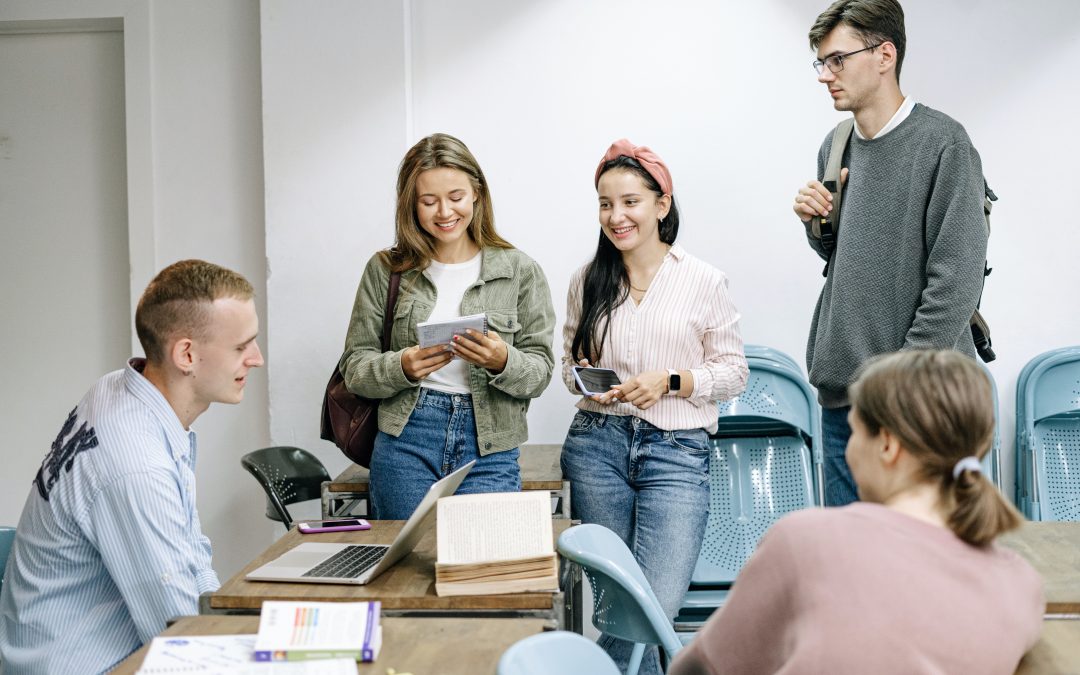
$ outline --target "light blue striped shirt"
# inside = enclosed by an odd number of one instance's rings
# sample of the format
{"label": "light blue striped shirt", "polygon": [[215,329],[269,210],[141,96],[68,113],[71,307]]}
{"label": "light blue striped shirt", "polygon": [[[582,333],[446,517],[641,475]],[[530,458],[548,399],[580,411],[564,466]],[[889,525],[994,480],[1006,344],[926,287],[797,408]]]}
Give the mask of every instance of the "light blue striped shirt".
{"label": "light blue striped shirt", "polygon": [[211,566],[211,545],[202,532],[196,508],[194,465],[196,456],[195,432],[186,431],[160,391],[141,375],[143,360],[133,358],[125,369],[103,376],[70,414],[35,477],[19,523],[0,595],[0,655],[5,673],[98,673],[109,669],[163,629],[168,618],[198,613],[198,595],[221,585]]}

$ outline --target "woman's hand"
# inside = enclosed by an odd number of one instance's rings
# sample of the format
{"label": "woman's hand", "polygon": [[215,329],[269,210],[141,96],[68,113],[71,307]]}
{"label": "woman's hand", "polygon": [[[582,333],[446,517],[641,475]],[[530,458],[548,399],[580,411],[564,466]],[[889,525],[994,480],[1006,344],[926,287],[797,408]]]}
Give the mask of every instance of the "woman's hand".
{"label": "woman's hand", "polygon": [[508,353],[507,345],[498,334],[489,329],[486,335],[472,329],[466,329],[467,336],[454,335],[451,350],[468,363],[482,367],[497,375],[503,371],[507,363]]}
{"label": "woman's hand", "polygon": [[646,410],[656,403],[668,391],[668,372],[661,370],[643,372],[623,383],[612,387],[612,391],[603,396],[610,397],[612,401],[629,403],[642,410]]}
{"label": "woman's hand", "polygon": [[401,356],[401,364],[403,371],[408,379],[413,382],[417,382],[431,373],[440,369],[450,362],[452,354],[446,345],[437,345],[426,348],[416,346],[406,349]]}

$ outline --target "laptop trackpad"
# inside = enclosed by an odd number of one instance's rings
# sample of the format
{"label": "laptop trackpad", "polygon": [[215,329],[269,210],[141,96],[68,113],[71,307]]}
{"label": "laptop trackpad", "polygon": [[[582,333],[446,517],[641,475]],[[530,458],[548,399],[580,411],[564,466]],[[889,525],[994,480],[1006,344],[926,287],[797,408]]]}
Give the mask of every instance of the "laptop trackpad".
{"label": "laptop trackpad", "polygon": [[327,544],[303,543],[283,555],[275,561],[275,566],[301,567],[307,569],[313,567],[345,547],[340,544]]}

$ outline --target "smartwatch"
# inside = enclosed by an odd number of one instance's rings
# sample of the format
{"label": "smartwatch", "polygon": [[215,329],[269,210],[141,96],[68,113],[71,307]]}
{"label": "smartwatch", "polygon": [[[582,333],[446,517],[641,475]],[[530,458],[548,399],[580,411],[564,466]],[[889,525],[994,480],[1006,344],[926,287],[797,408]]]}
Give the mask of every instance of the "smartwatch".
{"label": "smartwatch", "polygon": [[668,386],[669,392],[678,392],[681,388],[681,375],[674,369],[668,369]]}

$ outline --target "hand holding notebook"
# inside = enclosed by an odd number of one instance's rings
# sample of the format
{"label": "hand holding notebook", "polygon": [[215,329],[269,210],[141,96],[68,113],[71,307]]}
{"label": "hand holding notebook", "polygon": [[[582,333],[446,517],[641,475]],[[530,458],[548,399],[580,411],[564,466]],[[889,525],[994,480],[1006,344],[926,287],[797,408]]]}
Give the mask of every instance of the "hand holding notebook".
{"label": "hand holding notebook", "polygon": [[417,334],[420,348],[426,348],[438,345],[450,345],[455,336],[467,336],[466,330],[471,329],[485,335],[488,331],[486,314],[475,314],[442,321],[435,321],[421,322],[417,324]]}

